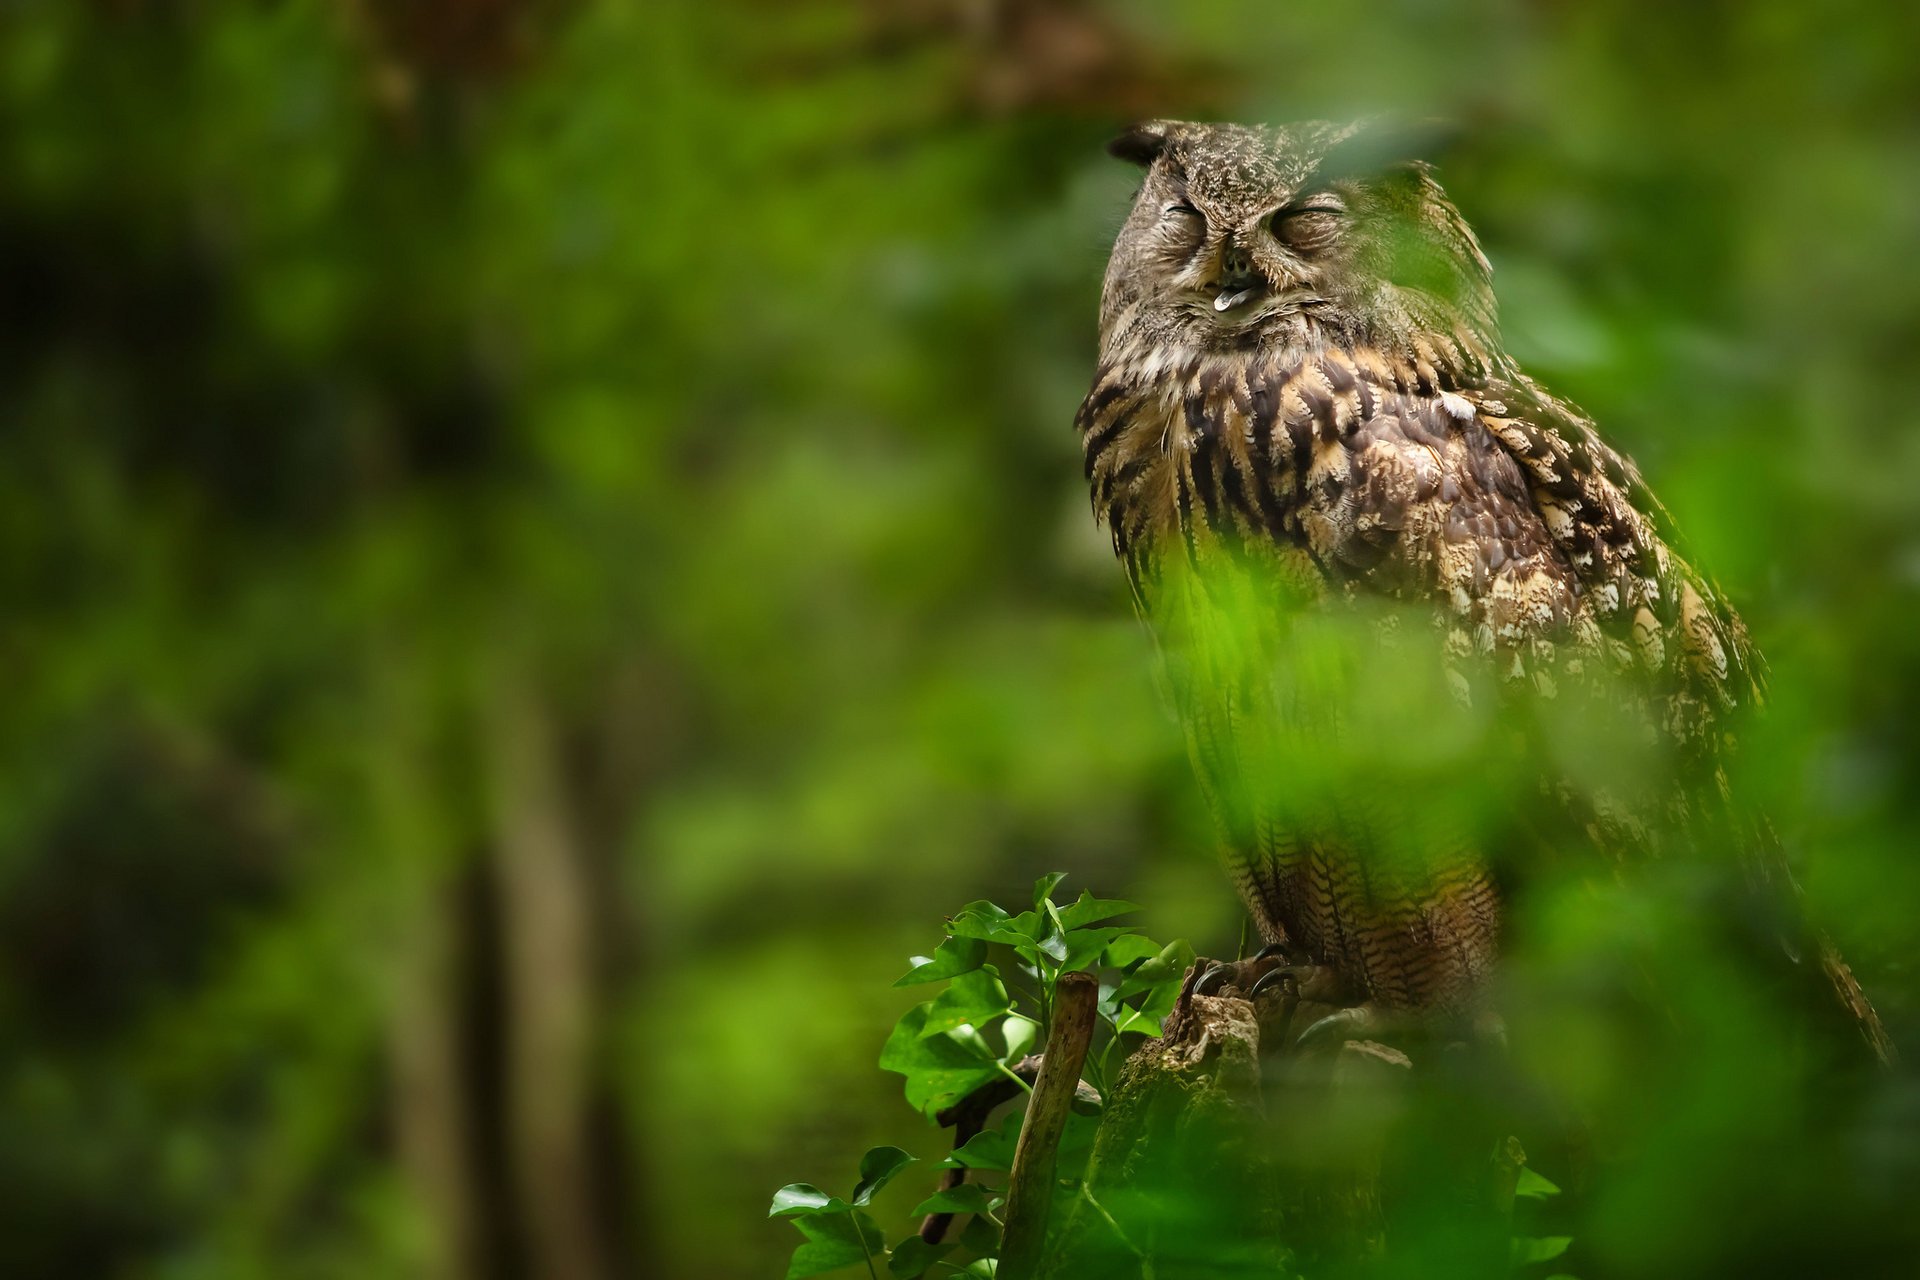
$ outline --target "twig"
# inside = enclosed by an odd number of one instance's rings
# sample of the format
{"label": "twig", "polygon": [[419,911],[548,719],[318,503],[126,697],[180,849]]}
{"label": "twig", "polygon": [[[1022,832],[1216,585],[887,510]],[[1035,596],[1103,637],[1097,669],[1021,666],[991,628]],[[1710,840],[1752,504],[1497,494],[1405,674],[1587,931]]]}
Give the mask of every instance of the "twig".
{"label": "twig", "polygon": [[[954,1122],[954,1149],[957,1150],[983,1129],[987,1109],[975,1109],[958,1116]],[[919,1237],[928,1244],[937,1244],[942,1241],[955,1215],[950,1212],[936,1212],[925,1215],[919,1230]],[[967,1171],[963,1165],[944,1170],[937,1186],[938,1191],[952,1190],[964,1183]]]}
{"label": "twig", "polygon": [[1009,1180],[1001,1257],[997,1274],[1005,1280],[1029,1280],[1041,1257],[1053,1195],[1058,1145],[1080,1081],[1080,1073],[1094,1032],[1099,984],[1090,974],[1068,973],[1059,978],[1046,1049],[1021,1131]]}
{"label": "twig", "polygon": [[[983,1085],[954,1104],[936,1113],[936,1123],[955,1130],[953,1147],[956,1151],[984,1129],[987,1118],[996,1107],[1024,1093],[1029,1093],[1040,1072],[1044,1055],[1031,1053],[1009,1067],[1004,1067],[1002,1076]],[[918,1235],[930,1245],[942,1242],[955,1215],[951,1213],[930,1213],[924,1217]],[[963,1165],[944,1170],[937,1188],[941,1191],[950,1190],[965,1183],[967,1171]],[[1098,1107],[1101,1101],[1099,1091],[1081,1082],[1076,1089],[1076,1100]]]}

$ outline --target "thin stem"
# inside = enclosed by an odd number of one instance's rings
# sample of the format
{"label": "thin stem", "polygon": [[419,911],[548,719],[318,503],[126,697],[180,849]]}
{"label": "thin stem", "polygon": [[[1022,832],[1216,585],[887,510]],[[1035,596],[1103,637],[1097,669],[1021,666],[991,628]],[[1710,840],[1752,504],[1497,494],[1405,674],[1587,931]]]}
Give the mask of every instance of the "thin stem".
{"label": "thin stem", "polygon": [[877,1271],[875,1267],[872,1253],[869,1247],[857,1216],[854,1211],[849,1210],[848,1215],[857,1239],[860,1243],[871,1280],[878,1280]]}
{"label": "thin stem", "polygon": [[1083,1182],[1081,1186],[1081,1194],[1084,1199],[1110,1227],[1121,1244],[1137,1257],[1146,1257],[1139,1248],[1133,1244],[1124,1231],[1093,1195],[1087,1184]]}
{"label": "thin stem", "polygon": [[995,1059],[993,1066],[1001,1073],[1019,1085],[1022,1090],[1031,1095],[1032,1091],[1032,1086],[1018,1074],[1012,1070],[1003,1062]]}

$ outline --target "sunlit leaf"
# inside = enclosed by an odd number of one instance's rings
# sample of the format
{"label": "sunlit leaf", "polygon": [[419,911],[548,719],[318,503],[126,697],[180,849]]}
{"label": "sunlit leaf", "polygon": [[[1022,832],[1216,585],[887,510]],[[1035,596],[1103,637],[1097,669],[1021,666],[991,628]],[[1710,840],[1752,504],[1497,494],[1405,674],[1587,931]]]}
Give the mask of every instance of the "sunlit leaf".
{"label": "sunlit leaf", "polygon": [[1097,929],[1079,928],[1070,930],[1063,937],[1064,954],[1061,959],[1062,967],[1069,970],[1078,970],[1093,964],[1107,948],[1109,943],[1124,932],[1122,928],[1109,927]]}
{"label": "sunlit leaf", "polygon": [[1002,1035],[1006,1045],[1006,1060],[1011,1063],[1023,1057],[1028,1053],[1038,1034],[1039,1026],[1037,1022],[1017,1014],[1011,1014],[1001,1024]]}
{"label": "sunlit leaf", "polygon": [[1085,927],[1118,916],[1137,912],[1142,909],[1139,905],[1125,900],[1095,898],[1090,892],[1084,891],[1073,904],[1058,909],[1061,925],[1068,930]]}
{"label": "sunlit leaf", "polygon": [[1162,949],[1159,943],[1142,935],[1133,933],[1122,933],[1111,941],[1102,957],[1102,963],[1108,967],[1124,969],[1129,965],[1152,958],[1160,953]]}
{"label": "sunlit leaf", "polygon": [[932,1001],[915,1007],[898,1021],[879,1058],[880,1068],[905,1075],[905,1092],[908,1103],[928,1116],[951,1105],[1000,1074],[993,1051],[975,1034],[963,1036],[952,1034],[921,1035]]}
{"label": "sunlit leaf", "polygon": [[845,1212],[852,1207],[849,1203],[823,1192],[809,1184],[796,1183],[782,1187],[774,1195],[769,1212],[769,1217],[801,1217]]}
{"label": "sunlit leaf", "polygon": [[894,987],[904,987],[955,976],[978,969],[985,961],[987,950],[984,940],[968,937],[950,937],[940,943],[932,957],[914,957],[910,971],[894,983]]}
{"label": "sunlit leaf", "polygon": [[963,1027],[983,1028],[1011,1009],[1011,1002],[1005,987],[989,967],[956,976],[947,989],[931,1002],[920,1035],[926,1037],[956,1031]]}

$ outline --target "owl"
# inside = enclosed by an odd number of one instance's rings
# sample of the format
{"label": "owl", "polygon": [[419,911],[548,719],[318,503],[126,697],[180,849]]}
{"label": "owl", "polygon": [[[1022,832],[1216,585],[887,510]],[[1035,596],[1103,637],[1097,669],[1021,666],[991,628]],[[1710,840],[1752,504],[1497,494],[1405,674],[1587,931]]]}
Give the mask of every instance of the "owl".
{"label": "owl", "polygon": [[[1161,653],[1163,673],[1239,890],[1266,944],[1250,962],[1196,967],[1188,986],[1325,1007],[1303,1036],[1383,1021],[1478,1020],[1500,951],[1506,893],[1500,857],[1522,836],[1447,798],[1522,774],[1568,844],[1616,869],[1658,855],[1663,841],[1712,837],[1736,848],[1741,882],[1777,916],[1780,947],[1798,955],[1820,998],[1884,1056],[1882,1027],[1841,958],[1804,920],[1776,838],[1734,803],[1721,762],[1739,712],[1762,699],[1762,669],[1744,626],[1716,589],[1677,552],[1669,518],[1630,459],[1608,446],[1582,412],[1531,381],[1502,346],[1489,262],[1420,149],[1420,132],[1373,122],[1258,127],[1162,121],[1135,126],[1109,148],[1145,173],[1104,275],[1097,374],[1076,418],[1092,500]],[[1512,710],[1495,735],[1515,749],[1437,779],[1416,767],[1426,743],[1491,706]]]}

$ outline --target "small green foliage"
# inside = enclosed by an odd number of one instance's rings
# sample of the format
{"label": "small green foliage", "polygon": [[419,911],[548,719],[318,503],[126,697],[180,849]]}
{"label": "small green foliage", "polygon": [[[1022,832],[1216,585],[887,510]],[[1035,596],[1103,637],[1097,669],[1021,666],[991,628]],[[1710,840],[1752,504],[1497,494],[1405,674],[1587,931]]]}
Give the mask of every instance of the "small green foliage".
{"label": "small green foliage", "polygon": [[932,957],[913,957],[914,968],[894,983],[897,988],[953,977],[978,969],[984,964],[987,952],[986,944],[976,938],[949,937],[937,947]]}
{"label": "small green foliage", "polygon": [[[1053,872],[1035,882],[1031,908],[1015,913],[985,899],[968,904],[945,923],[946,935],[928,956],[914,956],[896,988],[943,982],[946,986],[902,1015],[882,1050],[878,1065],[903,1077],[906,1101],[929,1119],[995,1080],[1005,1080],[1043,1038],[1058,981],[1063,973],[1089,969],[1102,979],[1096,1051],[1088,1056],[1088,1083],[1104,1089],[1108,1063],[1141,1037],[1155,1033],[1175,1000],[1193,950],[1183,942],[1164,946],[1113,920],[1139,910],[1132,902],[1094,897],[1089,891],[1063,906],[1051,897],[1065,875]],[[912,1212],[969,1215],[956,1240],[933,1247],[912,1234],[889,1250],[860,1208],[914,1159],[898,1147],[877,1147],[866,1153],[851,1201],[795,1183],[776,1194],[771,1215],[791,1218],[807,1238],[794,1255],[792,1277],[868,1263],[884,1254],[890,1275],[903,1280],[933,1271],[992,1276],[999,1248],[998,1193],[973,1181],[932,1194]],[[1023,1115],[1014,1110],[956,1150],[942,1166],[1001,1174],[1012,1167]],[[1087,1103],[1070,1116],[1060,1147],[1060,1177],[1073,1180],[1085,1163],[1097,1124],[1096,1108]]]}
{"label": "small green foliage", "polygon": [[854,1206],[836,1197],[830,1196],[810,1184],[796,1183],[783,1187],[775,1193],[769,1212],[769,1217],[805,1217],[847,1212]]}
{"label": "small green foliage", "polygon": [[1529,1167],[1523,1166],[1520,1170],[1515,1189],[1516,1197],[1531,1199],[1546,1199],[1560,1194],[1560,1188]]}
{"label": "small green foliage", "polygon": [[972,1183],[964,1183],[958,1186],[938,1191],[913,1210],[915,1216],[936,1213],[953,1213],[990,1214],[1000,1202],[997,1198],[992,1198],[983,1187]]}
{"label": "small green foliage", "polygon": [[1517,1236],[1513,1238],[1511,1258],[1514,1266],[1519,1267],[1552,1260],[1564,1254],[1571,1244],[1572,1238],[1568,1236],[1536,1237]]}
{"label": "small green foliage", "polygon": [[[1085,1081],[1103,1094],[1119,1062],[1145,1037],[1158,1034],[1196,957],[1186,941],[1162,944],[1112,920],[1138,910],[1133,903],[1083,894],[1064,907],[1051,899],[1064,876],[1053,872],[1035,883],[1032,908],[1015,914],[985,899],[970,903],[946,922],[946,935],[929,956],[916,956],[896,988],[943,982],[944,987],[900,1016],[881,1053],[878,1065],[903,1077],[906,1101],[929,1119],[995,1081],[1005,1081],[1042,1040],[1060,975],[1085,968],[1101,980],[1096,1038],[1084,1069]],[[791,1218],[804,1237],[788,1269],[789,1280],[865,1265],[877,1280],[879,1259],[895,1280],[929,1275],[993,1276],[1001,1246],[999,1177],[1013,1168],[1024,1113],[1015,1108],[956,1148],[937,1168],[967,1170],[970,1180],[929,1194],[914,1207],[911,1215],[952,1214],[967,1219],[952,1237],[932,1245],[910,1232],[891,1247],[863,1206],[916,1160],[899,1146],[880,1146],[865,1152],[850,1200],[831,1195],[807,1183],[790,1184],[775,1194],[769,1216]],[[1078,1102],[1060,1138],[1057,1171],[1062,1196],[1086,1195],[1081,1179],[1099,1126],[1099,1105]],[[1513,1268],[1541,1267],[1563,1255],[1572,1241],[1567,1235],[1514,1235],[1510,1247]],[[1517,1200],[1537,1206],[1560,1194],[1558,1186],[1524,1166],[1514,1188]]]}
{"label": "small green foliage", "polygon": [[988,967],[953,977],[945,991],[926,1006],[927,1012],[919,1034],[923,1038],[955,1031],[963,1027],[984,1028],[1011,1011],[1012,1002],[995,969]]}
{"label": "small green foliage", "polygon": [[960,1245],[981,1259],[997,1259],[1001,1243],[1001,1231],[999,1226],[985,1216],[975,1215],[968,1220],[960,1235]]}
{"label": "small green foliage", "polygon": [[873,1259],[885,1253],[884,1234],[870,1216],[858,1209],[846,1213],[797,1219],[795,1224],[806,1239],[795,1250],[786,1273],[786,1280],[796,1280],[863,1264],[871,1265]]}
{"label": "small green foliage", "polygon": [[930,1117],[1002,1074],[996,1057],[979,1036],[976,1029],[966,1035],[949,1032],[928,1036],[922,1035],[932,1002],[911,1009],[896,1025],[878,1060],[882,1069],[899,1073],[906,1077],[905,1091],[909,1104]]}
{"label": "small green foliage", "polygon": [[888,1271],[897,1280],[911,1280],[923,1273],[957,1247],[951,1243],[930,1244],[913,1234],[893,1247],[888,1256]]}
{"label": "small green foliage", "polygon": [[944,1167],[964,1166],[971,1169],[1006,1171],[1011,1169],[1022,1117],[1017,1113],[1009,1112],[998,1127],[986,1128],[959,1147],[943,1163]]}
{"label": "small green foliage", "polygon": [[863,1157],[860,1166],[860,1180],[855,1189],[852,1203],[858,1207],[869,1203],[873,1194],[882,1188],[909,1164],[916,1162],[916,1157],[893,1145],[871,1148]]}

